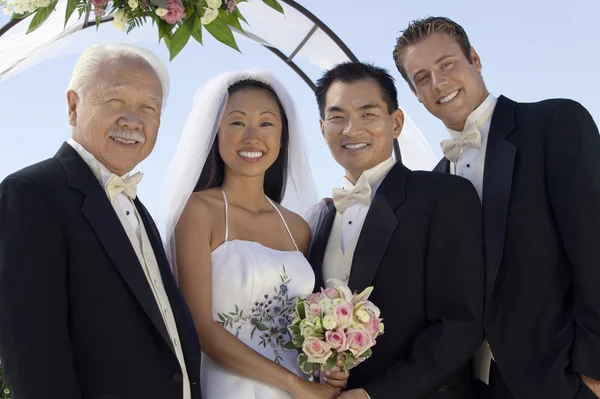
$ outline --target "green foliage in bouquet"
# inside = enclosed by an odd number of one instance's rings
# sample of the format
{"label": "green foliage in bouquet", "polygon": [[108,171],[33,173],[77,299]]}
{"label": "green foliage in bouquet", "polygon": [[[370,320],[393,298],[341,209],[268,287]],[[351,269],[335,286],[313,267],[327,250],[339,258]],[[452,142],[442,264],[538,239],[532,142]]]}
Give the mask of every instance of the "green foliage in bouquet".
{"label": "green foliage in bouquet", "polygon": [[11,399],[10,391],[4,380],[4,378],[2,373],[1,364],[0,366],[0,399]]}
{"label": "green foliage in bouquet", "polygon": [[[203,29],[220,42],[238,51],[239,50],[231,28],[244,32],[240,21],[247,22],[238,8],[238,4],[249,0],[68,0],[65,17],[65,25],[76,10],[80,18],[94,12],[97,27],[105,16],[109,15],[113,17],[113,27],[128,33],[144,24],[149,20],[157,27],[159,41],[163,40],[170,52],[170,57],[172,61],[192,38],[202,44]],[[0,0],[0,7],[13,19],[22,19],[34,14],[27,31],[28,34],[39,28],[56,8],[58,0]],[[281,13],[283,9],[277,0],[261,0],[267,5]]]}

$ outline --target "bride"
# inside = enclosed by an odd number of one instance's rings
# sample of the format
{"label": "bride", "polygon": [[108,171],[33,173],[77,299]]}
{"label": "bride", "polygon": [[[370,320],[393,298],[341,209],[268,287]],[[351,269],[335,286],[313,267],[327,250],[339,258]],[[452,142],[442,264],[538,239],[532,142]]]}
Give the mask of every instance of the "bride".
{"label": "bride", "polygon": [[203,351],[201,374],[203,399],[231,399],[336,398],[340,392],[331,385],[308,382],[296,364],[297,352],[283,347],[290,340],[286,327],[291,321],[296,298],[312,294],[315,281],[313,270],[305,258],[310,240],[310,228],[301,216],[281,206],[282,202],[298,212],[306,210],[317,198],[310,168],[305,156],[299,123],[291,96],[273,75],[264,71],[223,73],[209,82],[197,95],[168,175],[170,202],[167,220],[168,254],[193,317]]}

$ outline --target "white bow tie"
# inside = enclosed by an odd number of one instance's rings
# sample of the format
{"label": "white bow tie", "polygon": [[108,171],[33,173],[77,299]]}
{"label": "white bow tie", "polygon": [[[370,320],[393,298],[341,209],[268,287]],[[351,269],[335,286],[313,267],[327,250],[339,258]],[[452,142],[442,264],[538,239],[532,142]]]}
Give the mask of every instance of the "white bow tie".
{"label": "white bow tie", "polygon": [[137,190],[136,185],[142,180],[143,174],[139,172],[124,179],[114,174],[110,177],[105,186],[105,190],[110,200],[114,200],[118,195],[122,193],[129,197],[132,201],[136,198],[136,194]]}
{"label": "white bow tie", "polygon": [[343,213],[345,210],[353,201],[357,201],[365,205],[369,205],[371,202],[371,194],[372,192],[371,187],[367,179],[363,174],[354,187],[350,190],[339,188],[333,188],[333,202],[338,212]]}
{"label": "white bow tie", "polygon": [[452,162],[456,162],[458,159],[462,151],[466,147],[477,148],[481,148],[481,133],[475,128],[474,128],[462,133],[457,139],[449,139],[443,140],[440,144],[445,157]]}

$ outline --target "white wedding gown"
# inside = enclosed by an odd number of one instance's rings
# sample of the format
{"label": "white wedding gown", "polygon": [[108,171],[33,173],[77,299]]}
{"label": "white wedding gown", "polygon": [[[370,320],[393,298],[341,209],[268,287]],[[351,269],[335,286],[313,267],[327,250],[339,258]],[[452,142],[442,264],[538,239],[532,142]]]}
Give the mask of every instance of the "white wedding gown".
{"label": "white wedding gown", "polygon": [[[303,255],[298,249],[285,220],[275,204],[271,203],[282,219],[283,224],[297,251],[282,251],[269,248],[255,242],[240,240],[228,240],[229,219],[227,198],[223,192],[225,204],[225,219],[226,225],[225,242],[212,252],[212,304],[213,318],[245,344],[263,356],[302,376],[304,375],[296,364],[297,351],[285,349],[284,345],[291,339],[286,328],[294,317],[295,301],[296,297],[306,297],[312,293],[315,281],[313,270]],[[291,399],[290,395],[285,391],[239,375],[218,365],[208,355],[202,354],[201,381],[203,399]]]}

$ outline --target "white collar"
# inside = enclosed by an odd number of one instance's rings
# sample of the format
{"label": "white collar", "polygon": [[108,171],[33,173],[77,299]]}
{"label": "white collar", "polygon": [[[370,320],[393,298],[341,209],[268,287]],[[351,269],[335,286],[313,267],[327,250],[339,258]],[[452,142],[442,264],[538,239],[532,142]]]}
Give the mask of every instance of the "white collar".
{"label": "white collar", "polygon": [[447,128],[451,138],[457,139],[466,131],[473,128],[473,127],[483,135],[488,133],[486,131],[482,132],[482,128],[486,123],[490,121],[497,103],[497,98],[490,94],[489,94],[482,104],[471,113],[467,119],[462,132],[457,131]]}
{"label": "white collar", "polygon": [[[109,179],[113,174],[89,152],[80,144],[71,137],[67,142],[72,146],[74,150],[78,153],[90,168],[102,186],[105,186]],[[130,174],[128,173],[120,177],[124,179]]]}
{"label": "white collar", "polygon": [[[374,196],[376,190],[387,174],[392,168],[396,163],[395,159],[392,156],[385,161],[370,169],[365,171],[361,174],[360,178],[366,178],[370,185],[372,190],[372,196]],[[343,177],[343,188],[346,190],[352,190],[355,185],[349,181],[347,177]]]}

